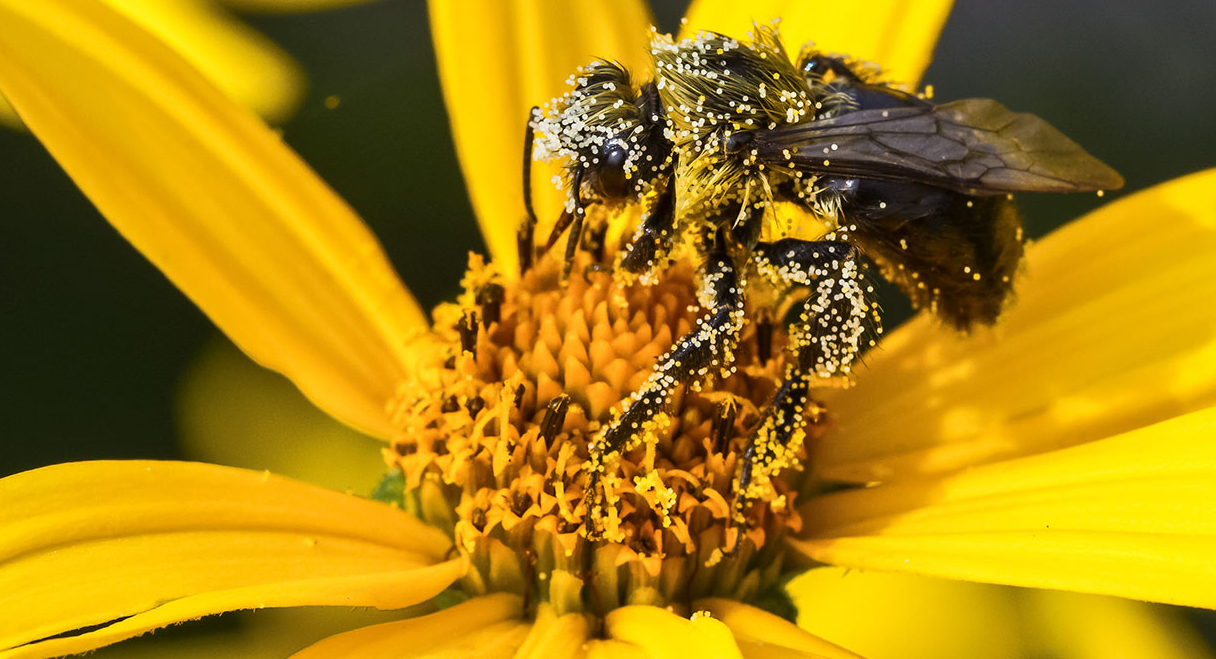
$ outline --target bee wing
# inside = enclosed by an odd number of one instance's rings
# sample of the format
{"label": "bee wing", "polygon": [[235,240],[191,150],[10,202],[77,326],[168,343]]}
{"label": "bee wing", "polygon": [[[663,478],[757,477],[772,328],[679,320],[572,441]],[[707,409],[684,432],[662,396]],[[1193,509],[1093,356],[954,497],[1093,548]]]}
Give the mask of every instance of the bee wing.
{"label": "bee wing", "polygon": [[966,99],[943,104],[854,111],[831,118],[754,133],[754,144],[759,159],[769,165],[840,176],[892,180],[913,180],[971,195],[1019,192],[1077,192],[1119,188],[1124,184],[1121,176],[1034,114],[1014,113],[991,99]]}

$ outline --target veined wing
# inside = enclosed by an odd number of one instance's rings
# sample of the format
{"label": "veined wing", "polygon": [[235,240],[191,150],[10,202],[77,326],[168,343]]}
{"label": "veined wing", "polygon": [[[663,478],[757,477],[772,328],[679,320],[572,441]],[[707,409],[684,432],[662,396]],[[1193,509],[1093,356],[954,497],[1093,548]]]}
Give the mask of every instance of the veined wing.
{"label": "veined wing", "polygon": [[1043,120],[1031,114],[1012,112],[991,99],[966,99],[940,105],[861,110],[826,119],[755,132],[752,139],[758,158],[767,165],[845,177],[917,181],[971,195],[987,195],[1017,192],[1078,192],[1119,188],[1124,184],[1121,176]]}

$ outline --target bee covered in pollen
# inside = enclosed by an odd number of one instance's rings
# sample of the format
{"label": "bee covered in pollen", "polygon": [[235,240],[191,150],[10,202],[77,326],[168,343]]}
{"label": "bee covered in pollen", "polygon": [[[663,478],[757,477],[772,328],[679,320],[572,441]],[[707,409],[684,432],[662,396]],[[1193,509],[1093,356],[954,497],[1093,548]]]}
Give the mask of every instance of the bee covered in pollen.
{"label": "bee covered in pollen", "polygon": [[[566,272],[583,235],[588,207],[640,204],[643,218],[615,261],[614,275],[651,281],[677,256],[690,253],[701,266],[702,305],[708,312],[687,335],[677,339],[621,413],[610,419],[589,447],[587,496],[593,497],[607,457],[631,448],[682,384],[698,387],[716,374],[729,375],[744,323],[768,324],[774,317],[788,320],[788,363],[783,381],[744,443],[735,494],[737,511],[754,495],[753,481],[768,477],[799,430],[811,387],[847,373],[878,327],[877,309],[861,258],[865,258],[915,303],[959,330],[994,322],[1007,302],[1022,253],[1022,223],[1011,193],[1092,191],[1122,187],[1122,177],[1039,118],[1010,111],[991,99],[969,99],[937,104],[880,80],[876,69],[806,48],[795,62],[788,56],[773,26],[756,25],[750,42],[706,32],[680,42],[656,33],[651,45],[655,79],[635,82],[620,64],[597,60],[571,78],[572,90],[531,115],[525,148],[525,188],[530,187],[529,163],[534,158],[565,162],[567,204],[547,244],[568,228]],[[833,229],[818,240],[783,239],[778,201],[824,219]],[[520,234],[523,262],[531,258],[535,215],[527,192],[528,218]],[[587,534],[595,534],[599,525],[589,504]]]}

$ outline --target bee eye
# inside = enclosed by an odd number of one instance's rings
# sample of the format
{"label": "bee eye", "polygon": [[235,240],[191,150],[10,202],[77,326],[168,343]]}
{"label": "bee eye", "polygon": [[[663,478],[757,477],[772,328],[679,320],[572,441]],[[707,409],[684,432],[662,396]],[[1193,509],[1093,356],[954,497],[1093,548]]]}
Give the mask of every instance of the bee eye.
{"label": "bee eye", "polygon": [[612,143],[603,149],[597,169],[596,181],[599,193],[609,199],[622,199],[629,195],[630,187],[625,176],[625,166],[628,155],[626,148],[618,143]]}

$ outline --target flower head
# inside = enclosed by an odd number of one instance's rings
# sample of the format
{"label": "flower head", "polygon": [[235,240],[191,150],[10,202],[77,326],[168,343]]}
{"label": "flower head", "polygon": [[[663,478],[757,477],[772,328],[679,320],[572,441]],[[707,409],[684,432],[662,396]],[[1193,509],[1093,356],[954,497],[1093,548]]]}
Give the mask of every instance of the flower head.
{"label": "flower head", "polygon": [[[613,243],[588,245],[566,283],[555,258],[542,257],[521,275],[513,237],[523,200],[499,182],[517,179],[516,151],[527,110],[597,47],[645,39],[639,5],[595,2],[570,15],[533,11],[538,5],[487,2],[482,38],[457,44],[455,4],[433,3],[432,21],[466,173],[494,259],[473,259],[461,299],[436,311],[428,324],[359,220],[273,134],[137,25],[101,4],[49,0],[38,5],[0,0],[0,89],[103,213],[252,357],[288,376],[310,399],[337,418],[382,438],[400,486],[381,489],[404,510],[264,474],[192,463],[118,462],[67,464],[0,480],[0,656],[49,656],[84,651],[178,621],[233,609],[317,605],[402,607],[467,597],[456,606],[335,636],[299,656],[474,651],[520,656],[853,655],[753,606],[794,559],[1007,584],[1075,590],[1213,607],[1212,528],[1211,376],[1193,365],[1209,354],[1206,315],[1193,300],[1214,280],[1208,253],[1216,247],[1209,173],[1194,175],[1109,206],[1031,251],[1031,268],[1056,278],[1028,280],[1003,332],[959,337],[921,320],[897,332],[852,386],[814,392],[825,402],[800,409],[805,421],[738,512],[729,497],[742,489],[739,439],[778,384],[785,335],[744,334],[733,350],[735,371],[688,383],[619,450],[596,452],[594,436],[651,377],[650,366],[701,314],[693,262],[678,262],[649,287],[608,273]],[[916,80],[945,8],[926,2],[926,10],[869,31],[875,42],[834,45],[832,21],[793,7],[786,14],[787,38],[801,40],[818,28],[827,47],[882,61],[907,80]],[[1155,308],[1175,322],[1127,324],[1154,346],[1132,370],[1100,361],[1102,326],[1085,305],[1136,315]],[[1119,251],[1121,234],[1149,213],[1171,216],[1154,238],[1193,250],[1168,264],[1151,263],[1143,250]],[[1026,385],[1008,374],[1035,362],[1060,362],[1062,348],[1071,368],[1045,392],[992,394],[992,381]],[[525,40],[534,56],[512,60],[491,34],[508,19],[567,38]],[[1123,277],[1075,268],[1078,244],[1102,244]],[[724,31],[738,29],[708,1],[692,14]],[[1154,393],[1135,383],[1150,375],[1171,385]],[[516,74],[526,67],[555,67],[558,76]]]}

